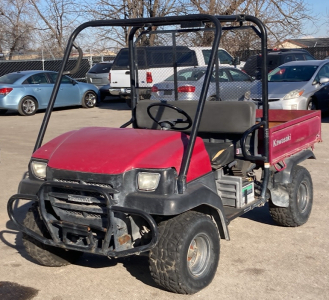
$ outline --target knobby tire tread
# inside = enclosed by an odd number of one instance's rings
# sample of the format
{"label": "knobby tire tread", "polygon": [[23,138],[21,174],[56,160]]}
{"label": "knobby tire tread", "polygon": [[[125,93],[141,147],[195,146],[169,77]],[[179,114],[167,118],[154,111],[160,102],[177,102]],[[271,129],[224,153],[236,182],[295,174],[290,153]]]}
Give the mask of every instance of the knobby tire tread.
{"label": "knobby tire tread", "polygon": [[[75,260],[79,258],[82,254],[82,252],[74,251],[71,250],[67,251],[63,249],[50,246],[44,244],[34,239],[30,236],[24,233],[23,234],[23,244],[27,253],[35,260],[42,265],[53,267],[59,267],[68,265]],[[35,232],[48,238],[50,237],[46,227],[40,217],[37,205],[33,205],[28,211],[24,220],[24,225]]]}
{"label": "knobby tire tread", "polygon": [[171,219],[162,222],[158,225],[159,237],[159,241],[156,247],[151,250],[149,258],[150,272],[152,277],[157,284],[174,293],[187,294],[195,293],[186,286],[184,285],[180,275],[176,268],[176,263],[178,266],[181,262],[178,254],[181,250],[182,247],[180,231],[184,231],[191,223],[192,219],[199,218],[205,218],[204,214],[194,211],[189,211]]}
{"label": "knobby tire tread", "polygon": [[289,206],[287,207],[279,207],[275,205],[270,201],[269,204],[269,211],[271,216],[276,223],[282,226],[287,227],[296,227],[301,225],[305,223],[306,222],[300,222],[297,215],[296,208],[292,207],[291,198],[298,182],[297,183],[294,179],[298,177],[300,173],[304,173],[309,175],[310,176],[308,171],[303,167],[297,165],[294,168],[292,176],[293,179],[291,183],[287,185],[287,189],[289,194]]}

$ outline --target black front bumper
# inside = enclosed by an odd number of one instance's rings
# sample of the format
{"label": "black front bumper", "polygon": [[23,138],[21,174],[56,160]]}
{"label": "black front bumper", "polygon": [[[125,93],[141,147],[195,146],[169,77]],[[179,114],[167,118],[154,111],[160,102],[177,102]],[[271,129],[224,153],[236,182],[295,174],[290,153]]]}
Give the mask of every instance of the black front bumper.
{"label": "black front bumper", "polygon": [[[113,257],[119,257],[136,254],[150,250],[156,245],[158,238],[158,234],[157,225],[152,216],[140,210],[114,205],[113,200],[110,195],[117,192],[115,189],[107,189],[97,186],[89,186],[70,183],[52,182],[45,182],[41,187],[39,191],[38,196],[26,194],[17,194],[12,196],[9,200],[7,206],[9,217],[16,225],[20,231],[47,245],[58,247],[66,249],[98,254]],[[125,244],[127,236],[121,236],[117,229],[115,214],[118,213],[137,216],[143,219],[150,229],[151,237],[147,244],[144,244],[125,249],[115,246]],[[18,200],[22,200],[38,202],[40,207],[40,214],[50,234],[51,239],[46,238],[29,229],[19,222],[14,215],[13,204]],[[95,216],[94,221],[88,224],[74,222],[75,216],[71,217],[73,221],[54,217],[59,214],[49,212],[49,206],[52,212],[75,208],[81,204],[83,214],[89,216]],[[66,201],[64,193],[56,192],[61,190],[73,192],[66,197],[73,201]],[[96,236],[96,232],[101,232],[102,238],[100,239]],[[55,199],[64,199],[62,202]],[[86,194],[89,196],[81,196],[81,194]]]}

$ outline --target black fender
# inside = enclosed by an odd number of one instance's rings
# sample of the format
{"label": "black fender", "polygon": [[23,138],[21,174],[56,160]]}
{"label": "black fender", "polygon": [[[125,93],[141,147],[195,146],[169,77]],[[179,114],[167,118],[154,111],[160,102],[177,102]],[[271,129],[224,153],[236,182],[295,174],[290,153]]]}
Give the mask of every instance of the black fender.
{"label": "black fender", "polygon": [[227,221],[224,212],[222,201],[220,197],[216,192],[214,173],[209,173],[209,174],[188,184],[186,191],[182,194],[160,195],[152,193],[143,193],[137,192],[128,194],[125,199],[123,206],[135,209],[141,210],[151,215],[170,216],[175,216],[190,210],[195,210],[210,214],[213,216],[218,227],[221,237],[229,241],[229,235],[227,225]]}
{"label": "black fender", "polygon": [[306,149],[286,159],[285,160],[286,168],[279,172],[274,173],[273,183],[272,187],[269,187],[270,194],[272,203],[277,206],[282,207],[289,207],[289,195],[287,189],[287,184],[290,184],[292,181],[292,171],[294,167],[303,161],[307,159],[316,159],[314,154],[310,149]]}

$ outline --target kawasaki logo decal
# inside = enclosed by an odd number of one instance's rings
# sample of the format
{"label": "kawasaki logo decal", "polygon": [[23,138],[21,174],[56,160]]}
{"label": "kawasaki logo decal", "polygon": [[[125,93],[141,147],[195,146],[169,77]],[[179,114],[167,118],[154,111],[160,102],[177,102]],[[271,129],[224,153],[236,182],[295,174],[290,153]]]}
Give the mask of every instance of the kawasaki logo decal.
{"label": "kawasaki logo decal", "polygon": [[278,139],[273,140],[273,147],[275,147],[279,145],[287,142],[291,140],[291,134],[287,135],[286,137],[276,140]]}

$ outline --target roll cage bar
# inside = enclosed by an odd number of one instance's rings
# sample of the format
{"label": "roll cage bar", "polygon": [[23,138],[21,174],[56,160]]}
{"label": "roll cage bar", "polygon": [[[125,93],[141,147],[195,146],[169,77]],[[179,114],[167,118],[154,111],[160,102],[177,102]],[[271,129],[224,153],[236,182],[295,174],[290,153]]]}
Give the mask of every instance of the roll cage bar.
{"label": "roll cage bar", "polygon": [[[203,14],[192,14],[194,15],[162,17],[112,20],[97,20],[84,23],[75,29],[69,38],[60,69],[40,129],[33,152],[41,147],[58,92],[62,76],[65,74],[71,74],[79,68],[79,59],[76,67],[70,71],[64,71],[66,65],[73,46],[77,49],[80,57],[82,51],[74,42],[78,34],[83,30],[90,27],[109,27],[132,26],[129,36],[129,48],[132,109],[132,119],[120,127],[126,127],[135,122],[135,108],[137,101],[136,85],[135,58],[134,43],[133,39],[137,30],[144,27],[171,25],[181,25],[182,28],[190,27],[194,27],[198,24],[209,22],[214,25],[215,34],[207,70],[205,76],[199,101],[187,148],[184,152],[179,174],[177,180],[178,192],[182,194],[186,188],[186,178],[201,119],[206,99],[207,90],[209,85],[214,64],[217,57],[217,50],[219,46],[222,30],[236,30],[250,28],[261,38],[262,70],[262,84],[263,116],[261,121],[248,130],[242,138],[242,145],[243,153],[246,158],[251,160],[264,161],[264,175],[260,201],[266,202],[266,192],[269,179],[269,140],[268,117],[268,92],[267,69],[267,35],[265,26],[258,18],[248,15],[215,16]],[[244,143],[247,135],[263,126],[264,156],[253,156],[246,153]],[[240,26],[221,27],[221,22],[237,22]],[[257,27],[243,25],[246,21],[254,23]]]}

